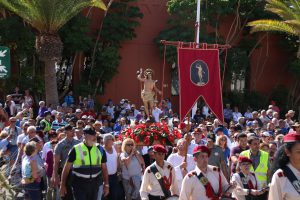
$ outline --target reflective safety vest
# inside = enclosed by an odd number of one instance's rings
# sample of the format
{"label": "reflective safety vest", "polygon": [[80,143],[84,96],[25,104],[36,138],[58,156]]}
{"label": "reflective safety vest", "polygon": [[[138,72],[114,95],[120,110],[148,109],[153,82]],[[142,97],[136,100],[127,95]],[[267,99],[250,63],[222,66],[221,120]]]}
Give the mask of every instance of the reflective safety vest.
{"label": "reflective safety vest", "polygon": [[95,145],[89,150],[86,145],[82,142],[74,146],[76,157],[75,161],[73,163],[73,169],[72,173],[77,176],[83,178],[94,178],[98,177],[101,173],[101,165],[102,155],[99,148]]}
{"label": "reflective safety vest", "polygon": [[[254,173],[255,173],[257,179],[260,184],[261,187],[263,188],[267,186],[267,175],[268,169],[269,155],[267,152],[263,151],[260,150],[260,160],[259,164],[255,170],[254,169],[252,165],[251,166],[250,171]],[[241,156],[245,156],[249,158],[250,158],[250,150],[247,150],[240,153]]]}
{"label": "reflective safety vest", "polygon": [[40,121],[42,122],[40,123],[44,123],[45,125],[45,127],[43,131],[45,132],[49,132],[51,129],[51,123],[44,119]]}

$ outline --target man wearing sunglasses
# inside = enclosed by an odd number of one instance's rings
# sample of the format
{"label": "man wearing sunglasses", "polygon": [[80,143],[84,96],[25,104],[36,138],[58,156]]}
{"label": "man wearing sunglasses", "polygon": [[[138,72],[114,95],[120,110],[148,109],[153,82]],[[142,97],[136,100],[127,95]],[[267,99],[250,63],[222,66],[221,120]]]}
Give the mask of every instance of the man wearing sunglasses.
{"label": "man wearing sunglasses", "polygon": [[179,193],[174,169],[170,163],[164,160],[166,155],[167,151],[164,146],[160,145],[154,145],[153,148],[155,160],[153,164],[146,168],[143,178],[140,191],[141,199],[144,200],[156,200],[165,199],[173,195],[178,195]]}

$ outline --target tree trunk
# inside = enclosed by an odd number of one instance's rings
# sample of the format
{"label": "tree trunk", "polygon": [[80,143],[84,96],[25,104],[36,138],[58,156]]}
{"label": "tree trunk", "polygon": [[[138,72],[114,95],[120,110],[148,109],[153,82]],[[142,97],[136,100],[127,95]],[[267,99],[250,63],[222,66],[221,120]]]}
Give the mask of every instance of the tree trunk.
{"label": "tree trunk", "polygon": [[[297,58],[300,59],[300,46],[299,44],[297,54]],[[300,40],[300,37],[299,38]]]}
{"label": "tree trunk", "polygon": [[58,94],[57,87],[57,83],[55,65],[55,60],[53,59],[46,59],[44,60],[45,66],[44,72],[45,84],[46,103],[46,105],[59,105]]}

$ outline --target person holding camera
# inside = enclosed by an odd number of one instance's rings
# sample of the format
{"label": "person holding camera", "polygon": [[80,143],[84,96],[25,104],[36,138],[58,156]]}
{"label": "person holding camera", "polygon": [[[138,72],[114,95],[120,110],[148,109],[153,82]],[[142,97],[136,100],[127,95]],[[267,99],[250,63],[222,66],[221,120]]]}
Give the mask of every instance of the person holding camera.
{"label": "person holding camera", "polygon": [[259,183],[256,178],[255,174],[250,172],[250,167],[252,163],[252,160],[244,156],[239,156],[238,158],[237,173],[233,174],[231,178],[231,182],[235,182],[237,183],[237,187],[233,192],[233,197],[234,197],[238,200],[253,200],[259,195],[263,194],[265,191],[265,189],[261,190],[260,191],[260,187]]}

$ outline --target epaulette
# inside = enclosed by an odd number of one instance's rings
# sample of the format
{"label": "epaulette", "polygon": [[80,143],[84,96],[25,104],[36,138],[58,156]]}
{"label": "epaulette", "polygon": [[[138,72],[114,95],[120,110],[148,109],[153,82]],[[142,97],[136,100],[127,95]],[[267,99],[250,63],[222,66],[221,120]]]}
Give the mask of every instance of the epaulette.
{"label": "epaulette", "polygon": [[220,168],[217,167],[213,167],[213,171],[217,171],[220,172]]}
{"label": "epaulette", "polygon": [[188,177],[191,177],[197,175],[195,171],[191,172],[188,174]]}
{"label": "epaulette", "polygon": [[279,172],[278,175],[278,177],[284,177],[285,176],[283,172]]}
{"label": "epaulette", "polygon": [[151,170],[149,169],[146,171],[149,173],[151,173]]}

